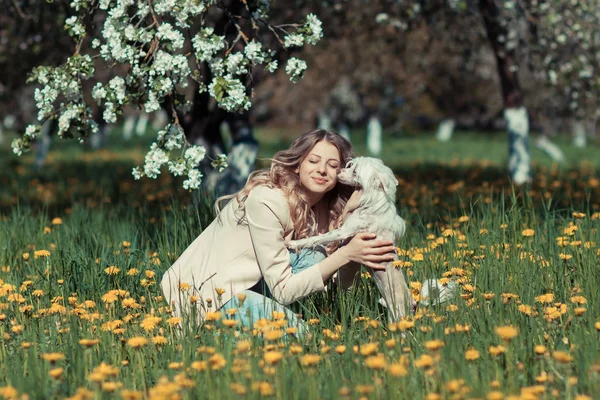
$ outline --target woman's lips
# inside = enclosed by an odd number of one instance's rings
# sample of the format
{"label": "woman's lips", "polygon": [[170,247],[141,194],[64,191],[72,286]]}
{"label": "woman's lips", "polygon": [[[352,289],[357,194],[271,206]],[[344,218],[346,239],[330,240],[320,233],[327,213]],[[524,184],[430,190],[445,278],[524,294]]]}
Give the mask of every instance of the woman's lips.
{"label": "woman's lips", "polygon": [[323,178],[312,177],[314,178],[311,178],[319,184],[323,184],[327,182],[327,180]]}

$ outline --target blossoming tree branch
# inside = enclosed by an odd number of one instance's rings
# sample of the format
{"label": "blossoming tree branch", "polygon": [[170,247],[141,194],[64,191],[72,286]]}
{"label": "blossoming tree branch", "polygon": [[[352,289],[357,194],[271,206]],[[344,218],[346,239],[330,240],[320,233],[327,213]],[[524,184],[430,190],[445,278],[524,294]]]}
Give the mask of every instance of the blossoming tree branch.
{"label": "blossoming tree branch", "polygon": [[[276,49],[286,49],[316,44],[322,37],[322,22],[312,13],[299,23],[274,25],[269,22],[270,2],[239,0],[71,0],[72,15],[65,19],[64,28],[75,41],[74,51],[64,64],[56,67],[38,66],[32,72],[28,81],[36,83],[35,96],[38,123],[27,126],[21,137],[12,142],[14,154],[21,155],[40,134],[42,124],[51,119],[58,120],[58,137],[83,141],[98,131],[98,121],[94,117],[94,110],[98,110],[103,123],[115,123],[125,107],[139,107],[149,114],[164,108],[170,113],[170,122],[160,131],[145,157],[144,165],[133,168],[134,179],[143,177],[156,178],[165,164],[173,176],[187,176],[182,185],[189,190],[199,188],[203,174],[195,167],[205,158],[206,148],[190,144],[178,119],[192,107],[183,90],[194,80],[200,93],[207,92],[219,107],[229,112],[245,112],[251,107],[249,78],[253,68],[260,67],[271,73],[279,68]],[[306,61],[291,56],[286,62],[285,71],[293,82],[301,79],[307,67]],[[112,78],[105,83],[94,78],[100,65],[111,68]],[[213,168],[223,169],[227,164],[224,155],[212,161]],[[226,15],[227,27],[215,23],[215,14]],[[208,85],[203,81],[203,70],[213,78]]]}

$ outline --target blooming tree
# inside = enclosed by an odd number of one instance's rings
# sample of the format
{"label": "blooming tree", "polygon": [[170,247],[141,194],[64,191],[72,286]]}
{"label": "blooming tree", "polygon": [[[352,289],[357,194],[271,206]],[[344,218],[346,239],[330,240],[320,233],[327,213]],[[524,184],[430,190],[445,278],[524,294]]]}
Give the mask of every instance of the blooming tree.
{"label": "blooming tree", "polygon": [[[214,0],[73,0],[69,3],[73,14],[64,20],[64,28],[76,42],[73,54],[59,67],[41,66],[34,68],[29,80],[36,83],[35,96],[38,123],[27,126],[23,135],[12,143],[14,154],[21,155],[40,134],[40,125],[48,119],[58,120],[58,136],[82,141],[98,131],[98,124],[92,116],[91,100],[100,108],[103,121],[113,124],[126,106],[139,107],[150,113],[164,108],[170,110],[171,121],[158,134],[145,157],[144,165],[133,169],[134,178],[157,177],[165,164],[172,175],[188,177],[182,184],[187,189],[197,189],[203,176],[196,167],[206,154],[205,147],[188,143],[179,117],[189,111],[191,104],[185,95],[186,87],[195,80],[199,92],[208,94],[219,107],[229,112],[245,112],[251,107],[251,99],[247,82],[252,70],[259,66],[272,73],[279,68],[275,47],[291,48],[317,43],[322,37],[321,21],[313,14],[308,14],[301,23],[275,25],[269,22],[271,2],[242,0],[219,1]],[[291,56],[283,67],[292,82],[301,79],[307,67],[306,61]],[[95,77],[101,65],[111,67],[115,75],[107,82],[98,81]],[[226,167],[225,157],[217,157],[212,163],[218,170]],[[217,15],[226,17],[228,30],[215,22]],[[212,79],[207,85],[201,77],[208,70]],[[263,40],[267,34],[277,40]]]}

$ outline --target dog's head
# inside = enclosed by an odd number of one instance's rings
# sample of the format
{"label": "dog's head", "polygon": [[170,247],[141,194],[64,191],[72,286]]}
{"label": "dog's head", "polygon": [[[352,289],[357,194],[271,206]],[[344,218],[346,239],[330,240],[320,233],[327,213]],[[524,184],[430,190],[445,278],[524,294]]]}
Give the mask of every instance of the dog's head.
{"label": "dog's head", "polygon": [[352,186],[364,188],[365,193],[372,193],[375,191],[383,191],[391,201],[395,200],[397,181],[391,169],[385,165],[380,159],[369,157],[356,157],[348,162],[345,168],[341,170],[338,176],[338,182]]}

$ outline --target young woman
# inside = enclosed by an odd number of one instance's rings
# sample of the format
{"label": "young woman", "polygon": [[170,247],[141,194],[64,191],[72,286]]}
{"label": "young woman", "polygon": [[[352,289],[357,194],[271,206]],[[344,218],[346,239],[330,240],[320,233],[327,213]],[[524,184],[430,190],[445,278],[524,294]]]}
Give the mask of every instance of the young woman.
{"label": "young woman", "polygon": [[351,144],[337,134],[324,130],[316,130],[304,134],[295,140],[289,149],[276,153],[268,170],[257,171],[250,176],[244,188],[236,194],[224,197],[232,200],[219,212],[217,217],[184,252],[162,278],[161,285],[166,300],[172,306],[175,315],[181,316],[192,311],[190,300],[194,300],[199,319],[203,318],[207,311],[235,308],[235,313],[244,324],[252,328],[252,320],[271,316],[272,311],[284,312],[291,324],[297,323],[295,314],[285,306],[311,293],[326,290],[326,283],[335,273],[343,286],[351,285],[360,263],[375,269],[385,269],[385,264],[393,259],[395,247],[391,241],[375,240],[375,234],[359,233],[343,247],[333,243],[326,249],[308,249],[295,254],[286,249],[286,241],[315,235],[339,227],[347,215],[358,207],[361,194],[358,190],[349,196],[351,189],[337,182],[337,174],[352,156]]}

